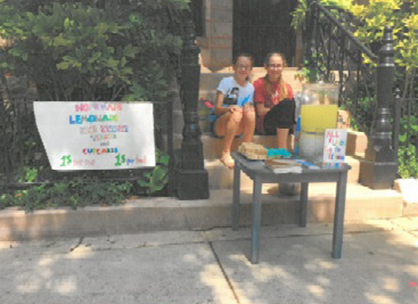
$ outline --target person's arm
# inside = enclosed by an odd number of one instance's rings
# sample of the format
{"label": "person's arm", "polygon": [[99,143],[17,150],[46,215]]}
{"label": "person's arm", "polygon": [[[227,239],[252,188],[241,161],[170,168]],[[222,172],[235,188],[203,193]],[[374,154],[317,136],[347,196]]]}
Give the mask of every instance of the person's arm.
{"label": "person's arm", "polygon": [[239,110],[241,109],[237,106],[236,105],[234,106],[223,107],[224,98],[224,94],[220,91],[217,91],[215,109],[215,114],[217,114],[217,115],[229,112],[233,112],[234,111]]}
{"label": "person's arm", "polygon": [[259,116],[263,116],[267,114],[267,112],[271,109],[266,107],[265,108],[264,103],[257,102],[255,105],[256,107],[257,113]]}
{"label": "person's arm", "polygon": [[263,116],[267,114],[267,113],[270,109],[266,107],[265,106],[264,86],[264,82],[260,77],[254,84],[255,91],[254,96],[254,102],[256,110],[258,116]]}
{"label": "person's arm", "polygon": [[291,88],[290,84],[286,83],[287,88],[288,92],[288,97],[289,99],[293,99],[294,97],[294,95],[292,87]]}

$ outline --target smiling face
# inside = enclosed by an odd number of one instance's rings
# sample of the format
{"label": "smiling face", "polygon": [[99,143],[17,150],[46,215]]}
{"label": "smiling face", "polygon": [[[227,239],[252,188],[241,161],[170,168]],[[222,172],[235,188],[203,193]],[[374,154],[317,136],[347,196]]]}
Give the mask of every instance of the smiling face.
{"label": "smiling face", "polygon": [[278,54],[273,54],[275,55],[270,56],[267,63],[264,66],[267,71],[268,76],[270,81],[273,82],[278,81],[281,77],[284,66],[284,61],[282,57]]}
{"label": "smiling face", "polygon": [[241,57],[238,57],[234,66],[233,67],[234,72],[234,76],[237,82],[246,82],[251,72],[252,68],[252,61],[249,57],[243,56],[239,56]]}

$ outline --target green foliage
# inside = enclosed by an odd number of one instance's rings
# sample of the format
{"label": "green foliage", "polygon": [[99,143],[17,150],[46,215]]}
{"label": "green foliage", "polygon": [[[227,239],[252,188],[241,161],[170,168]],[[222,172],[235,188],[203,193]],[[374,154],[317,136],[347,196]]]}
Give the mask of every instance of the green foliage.
{"label": "green foliage", "polygon": [[355,118],[351,116],[351,122],[350,120],[351,125],[354,130],[360,131],[368,133],[370,132],[372,127],[373,117],[376,105],[375,98],[371,98],[365,97],[358,100],[356,104],[351,100],[347,100],[347,107],[351,113],[355,113]]}
{"label": "green foliage", "polygon": [[410,143],[407,147],[405,146],[400,146],[398,153],[398,160],[399,164],[398,169],[398,175],[402,178],[418,178],[418,157],[417,150],[415,146],[411,144]]}
{"label": "green foliage", "polygon": [[399,138],[400,144],[405,145],[407,144],[407,135],[409,130],[409,140],[413,142],[418,142],[418,120],[417,116],[413,115],[411,115],[409,121],[409,123],[407,117],[402,117],[400,121],[400,136]]}
{"label": "green foliage", "polygon": [[[398,67],[396,76],[397,78],[397,83],[401,85],[404,98],[414,97],[416,93],[416,86],[414,78],[416,77],[418,66],[418,3],[414,0],[371,0],[368,5],[353,5],[351,9],[352,14],[363,21],[363,25],[358,27],[354,35],[364,43],[371,45],[382,40],[385,26],[393,27],[394,37],[395,61]],[[417,108],[412,107],[412,113],[409,124],[406,117],[402,118],[400,122],[400,128],[398,162],[399,160],[398,175],[403,178],[418,177],[417,153],[416,148],[412,143],[417,142],[418,134],[418,126],[417,119],[418,115]],[[407,137],[409,127],[409,142],[407,142]]]}
{"label": "green foliage", "polygon": [[[308,1],[306,0],[299,0],[299,3],[294,12],[292,12],[292,24],[291,22],[292,27],[296,30],[302,25],[306,17],[306,13],[308,9]],[[325,6],[335,7],[345,9],[347,10],[351,8],[352,4],[352,0],[319,0],[320,3]]]}
{"label": "green foliage", "polygon": [[[302,82],[312,83],[316,83],[320,81],[321,79],[321,70],[325,71],[325,68],[318,63],[316,64],[316,68],[314,69],[309,68],[310,65],[308,60],[305,60],[303,65],[297,72],[294,76],[295,79],[297,79]],[[316,57],[315,55],[312,57]]]}
{"label": "green foliage", "polygon": [[417,73],[418,63],[418,54],[416,50],[418,49],[418,2],[414,0],[371,0],[368,5],[353,5],[351,11],[357,18],[363,21],[363,25],[359,26],[354,34],[363,43],[371,45],[382,40],[385,26],[392,26],[394,30],[395,61],[398,67],[404,68],[403,73],[398,73],[398,83],[402,84],[403,97],[412,97],[414,93],[414,78]]}
{"label": "green foliage", "polygon": [[0,7],[0,35],[10,43],[0,51],[0,68],[4,71],[10,71],[15,75],[28,75],[37,85],[42,99],[53,100],[121,100],[125,94],[125,100],[157,100],[165,98],[168,86],[168,80],[174,71],[169,59],[180,53],[182,42],[178,30],[182,21],[182,13],[188,8],[186,0],[153,0],[131,1],[118,0],[94,1],[81,0],[75,1],[40,0],[36,1],[5,1]]}
{"label": "green foliage", "polygon": [[[411,115],[409,120],[405,117],[401,118],[400,125],[399,147],[398,156],[398,160],[399,164],[398,169],[398,175],[402,178],[418,178],[418,155],[416,147],[413,143],[418,143],[418,121],[417,116]],[[409,132],[409,138],[406,137]]]}
{"label": "green foliage", "polygon": [[296,30],[300,28],[304,21],[306,17],[306,13],[308,9],[308,5],[307,0],[299,0],[299,3],[295,10],[291,13],[292,17],[292,21],[291,26]]}
{"label": "green foliage", "polygon": [[[173,61],[178,60],[182,48],[181,29],[186,20],[185,13],[189,8],[189,0],[16,0],[0,0],[0,36],[8,42],[0,48],[0,74],[9,73],[15,76],[25,76],[36,84],[41,100],[70,101],[121,101],[167,100],[168,84],[174,73]],[[118,191],[123,194],[127,186],[77,178],[69,181],[55,183],[51,188],[35,187],[12,194],[5,194],[0,200],[0,206],[22,206],[26,209],[59,206],[80,206],[86,202],[93,204],[105,201],[118,201]],[[42,150],[39,138],[32,134],[25,134],[25,138],[13,138],[10,149],[24,155],[27,159],[17,165],[15,182],[35,182],[43,169],[34,165],[34,154]],[[149,195],[164,188],[167,182],[167,159],[161,156],[157,167],[142,179]]]}
{"label": "green foliage", "polygon": [[[21,182],[28,182],[30,183],[35,182],[38,176],[38,172],[39,172],[38,168],[33,168],[25,167],[24,169],[25,173],[25,177],[23,181],[23,179],[20,179]],[[42,170],[42,168],[39,169]]]}
{"label": "green foliage", "polygon": [[121,203],[131,191],[133,186],[131,182],[107,182],[101,181],[97,178],[80,176],[67,181],[58,182],[49,187],[45,185],[36,186],[26,190],[19,190],[12,193],[7,193],[0,196],[0,206],[5,207],[19,207],[28,212],[39,209],[63,207],[68,206],[74,209],[88,205],[116,205]]}
{"label": "green foliage", "polygon": [[149,196],[150,195],[155,193],[164,189],[168,182],[168,172],[169,156],[165,153],[157,149],[157,154],[156,167],[150,172],[145,172],[142,178],[138,180],[139,186],[144,188]]}

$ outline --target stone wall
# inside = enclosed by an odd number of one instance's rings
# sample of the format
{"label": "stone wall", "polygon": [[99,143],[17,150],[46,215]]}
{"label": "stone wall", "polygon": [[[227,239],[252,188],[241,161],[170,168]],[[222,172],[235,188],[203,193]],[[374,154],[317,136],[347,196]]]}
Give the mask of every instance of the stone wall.
{"label": "stone wall", "polygon": [[201,50],[201,64],[212,71],[216,71],[231,65],[232,61],[232,49],[233,27],[233,0],[205,0],[203,5],[204,7],[204,16],[205,20],[204,24],[205,32],[203,37],[198,37],[198,45]]}

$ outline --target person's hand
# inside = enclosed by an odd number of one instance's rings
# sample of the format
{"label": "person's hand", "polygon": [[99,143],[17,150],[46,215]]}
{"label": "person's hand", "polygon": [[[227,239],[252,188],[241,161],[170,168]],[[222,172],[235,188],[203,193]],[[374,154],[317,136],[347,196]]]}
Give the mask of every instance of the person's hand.
{"label": "person's hand", "polygon": [[241,108],[237,105],[232,105],[234,106],[230,106],[229,109],[231,113],[238,112],[242,112],[242,108]]}
{"label": "person's hand", "polygon": [[264,116],[268,113],[270,109],[268,108],[261,108],[263,109],[258,109],[259,114],[260,116]]}
{"label": "person's hand", "polygon": [[252,104],[246,103],[243,107],[243,111],[246,112],[253,112],[254,110],[254,106]]}

